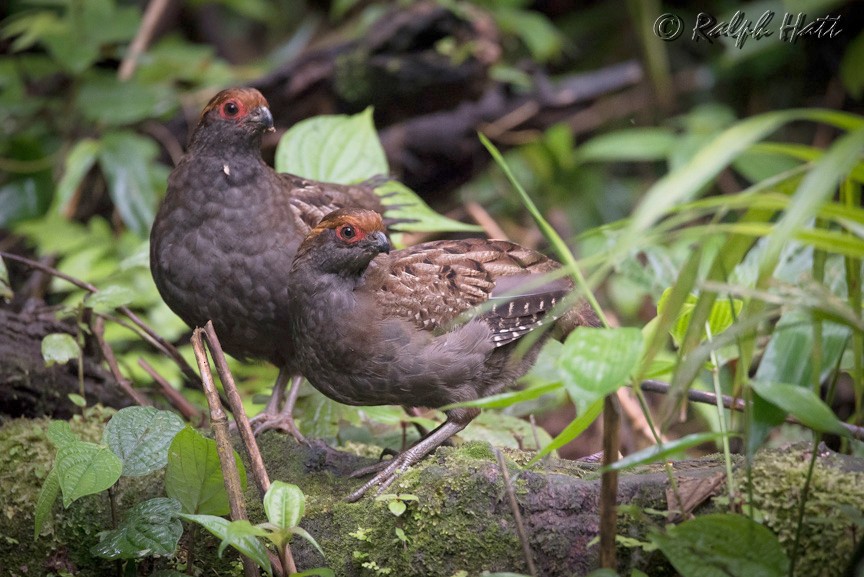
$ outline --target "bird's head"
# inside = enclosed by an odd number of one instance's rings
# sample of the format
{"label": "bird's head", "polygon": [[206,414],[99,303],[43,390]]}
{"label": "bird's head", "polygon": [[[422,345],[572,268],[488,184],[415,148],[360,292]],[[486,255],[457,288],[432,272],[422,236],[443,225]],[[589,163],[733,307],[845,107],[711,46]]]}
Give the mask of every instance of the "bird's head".
{"label": "bird's head", "polygon": [[371,210],[343,208],[329,213],[310,232],[298,250],[295,265],[299,262],[312,262],[322,272],[337,274],[341,276],[356,276],[361,274],[375,257],[381,253],[389,253],[391,246],[385,232],[385,228],[380,214]]}
{"label": "bird's head", "polygon": [[273,117],[264,96],[255,88],[232,88],[221,91],[212,98],[203,110],[197,126],[192,137],[192,145],[201,140],[217,142],[226,140],[236,145],[242,142],[252,145],[256,148],[260,148],[261,136],[266,132],[275,131]]}

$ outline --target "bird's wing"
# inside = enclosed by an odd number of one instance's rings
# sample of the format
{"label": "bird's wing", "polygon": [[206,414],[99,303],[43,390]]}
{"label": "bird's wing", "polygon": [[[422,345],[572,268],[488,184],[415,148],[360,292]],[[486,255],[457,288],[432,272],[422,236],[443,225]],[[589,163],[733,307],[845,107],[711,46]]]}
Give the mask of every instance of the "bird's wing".
{"label": "bird's wing", "polygon": [[512,342],[549,320],[547,315],[570,290],[570,280],[559,278],[551,281],[546,274],[559,266],[538,252],[507,242],[467,239],[454,241],[440,241],[423,244],[380,257],[373,261],[369,278],[376,286],[375,295],[386,315],[402,317],[427,330],[447,330],[462,315],[475,310],[492,328],[494,342],[499,346]]}
{"label": "bird's wing", "polygon": [[366,182],[353,185],[345,185],[321,182],[307,179],[287,173],[278,174],[282,181],[286,191],[290,191],[290,202],[296,209],[303,223],[311,229],[315,227],[323,217],[335,210],[348,207],[363,208],[379,211],[384,210],[379,198],[374,192],[374,187]]}

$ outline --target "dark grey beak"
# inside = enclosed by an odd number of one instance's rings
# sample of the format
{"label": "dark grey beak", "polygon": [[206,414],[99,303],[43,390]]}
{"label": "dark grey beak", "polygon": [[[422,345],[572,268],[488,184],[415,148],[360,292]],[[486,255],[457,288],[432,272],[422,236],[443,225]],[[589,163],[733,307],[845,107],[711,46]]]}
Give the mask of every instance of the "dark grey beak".
{"label": "dark grey beak", "polygon": [[273,117],[271,112],[268,107],[260,106],[253,110],[249,116],[249,119],[254,122],[259,123],[264,127],[266,132],[271,132],[275,131]]}
{"label": "dark grey beak", "polygon": [[380,231],[375,231],[367,236],[367,239],[372,247],[380,253],[389,253],[392,248],[386,234]]}

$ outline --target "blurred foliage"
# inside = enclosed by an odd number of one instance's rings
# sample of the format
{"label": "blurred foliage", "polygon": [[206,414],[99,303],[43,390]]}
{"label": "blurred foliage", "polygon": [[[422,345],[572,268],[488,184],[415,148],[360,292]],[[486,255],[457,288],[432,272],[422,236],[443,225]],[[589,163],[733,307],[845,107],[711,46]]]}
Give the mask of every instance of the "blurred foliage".
{"label": "blurred foliage", "polygon": [[[539,68],[555,77],[640,58],[655,99],[640,93],[596,109],[592,126],[573,116],[546,130],[523,134],[503,160],[554,230],[549,240],[563,239],[579,259],[578,264],[614,324],[633,326],[591,339],[578,330],[563,344],[551,343],[525,381],[526,388],[476,403],[520,415],[555,407],[568,397],[578,409],[577,418],[547,448],[560,448],[594,421],[603,394],[648,377],[667,380],[673,389],[668,402],[648,415],[657,435],[668,433],[689,387],[734,395],[749,402],[743,418],[704,405],[696,410],[702,431],[666,446],[636,453],[654,440],[633,438],[628,449],[639,459],[672,458],[708,439],[729,451],[729,438],[744,431],[743,449],[751,453],[766,442],[789,413],[821,434],[844,432],[840,421],[864,425],[864,328],[861,287],[864,229],[861,189],[863,178],[864,15],[855,2],[836,0],[763,0],[744,4],[732,1],[648,3],[440,0],[452,10],[487,10],[500,30],[503,55],[491,74],[517,92],[531,85]],[[140,57],[132,78],[120,80],[116,71],[142,21],[140,3],[122,0],[17,0],[0,10],[0,127],[0,248],[25,240],[31,253],[53,256],[60,270],[114,295],[101,303],[55,278],[47,299],[78,319],[84,307],[128,305],[168,340],[185,343],[186,328],[160,301],[147,269],[147,232],[171,167],[163,130],[186,102],[198,105],[217,88],[258,78],[299,53],[312,37],[358,37],[392,4],[341,0],[328,3],[281,0],[198,0],[187,3]],[[344,442],[376,440],[398,447],[406,419],[397,408],[344,408],[309,390],[301,399],[299,419],[306,433]],[[545,244],[502,169],[489,167],[455,193],[460,200],[480,204],[512,239],[533,246]],[[695,42],[689,34],[700,10],[728,23],[738,9],[754,20],[771,10],[773,35],[736,46],[734,37]],[[152,382],[136,363],[141,356],[176,385],[181,372],[120,324],[108,323],[106,334],[125,372],[141,387]],[[782,42],[777,31],[786,12],[809,18],[839,14],[839,36]],[[249,392],[268,388],[276,372],[270,367],[233,363],[241,388]],[[651,28],[662,11],[682,17],[685,33],[674,42],[659,41]],[[852,400],[840,417],[829,408],[844,386]],[[833,445],[861,455],[861,443],[845,437]],[[11,299],[6,275],[0,263],[0,297]],[[445,55],[454,46],[445,39],[435,45]]]}

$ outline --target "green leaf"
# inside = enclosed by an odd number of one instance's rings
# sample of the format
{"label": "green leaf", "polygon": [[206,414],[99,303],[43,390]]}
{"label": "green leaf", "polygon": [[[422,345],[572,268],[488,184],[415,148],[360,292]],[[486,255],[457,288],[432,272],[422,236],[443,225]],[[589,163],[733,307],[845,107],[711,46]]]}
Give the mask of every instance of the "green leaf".
{"label": "green leaf", "polygon": [[636,128],[610,132],[594,137],[574,151],[579,161],[599,161],[603,162],[618,161],[656,161],[665,160],[678,137],[670,129],[652,128]]}
{"label": "green leaf", "polygon": [[68,421],[55,420],[50,422],[46,432],[49,439],[55,447],[59,449],[67,445],[79,442],[81,441],[72,431]]}
{"label": "green leaf", "polygon": [[101,149],[101,142],[91,138],[85,138],[75,144],[65,159],[64,173],[57,186],[56,199],[61,212],[67,212],[68,205],[85,176],[95,164]]}
{"label": "green leaf", "polygon": [[760,397],[793,416],[806,426],[817,431],[845,436],[849,434],[828,406],[809,388],[789,384],[758,381],[752,381],[751,385],[753,389]]}
{"label": "green leaf", "polygon": [[182,518],[199,524],[222,541],[218,552],[221,559],[225,547],[229,545],[236,549],[251,559],[263,569],[272,577],[272,567],[270,563],[266,548],[258,538],[262,531],[251,526],[248,521],[239,521],[231,522],[221,517],[209,515],[180,514]]}
{"label": "green leaf", "polygon": [[50,366],[56,363],[64,364],[71,360],[79,358],[80,352],[80,348],[74,337],[67,333],[53,333],[45,336],[42,341],[41,347],[43,359],[45,360],[46,366]]}
{"label": "green leaf", "polygon": [[651,537],[682,577],[784,577],[787,572],[789,560],[774,534],[768,529],[741,515],[723,514],[711,514],[701,516],[668,529],[666,534],[654,533]]}
{"label": "green leaf", "polygon": [[44,482],[37,500],[34,517],[34,540],[39,537],[43,524],[50,514],[54,503],[60,493],[60,487],[58,474],[56,468],[52,468],[49,473]]}
{"label": "green leaf", "polygon": [[133,132],[109,132],[102,139],[103,146],[99,156],[99,163],[107,181],[111,198],[125,224],[134,232],[143,238],[147,236],[154,217],[157,200],[157,189],[161,188],[150,168],[158,153],[158,148],[153,141],[133,133]]}
{"label": "green leaf", "polygon": [[167,464],[169,447],[177,433],[184,428],[183,420],[173,412],[160,410],[150,407],[133,406],[122,409],[113,416],[105,427],[102,440],[123,461],[123,474],[127,476],[142,476],[163,468]]}
{"label": "green leaf", "polygon": [[73,404],[79,407],[85,407],[87,403],[85,398],[79,394],[71,393],[66,396]]}
{"label": "green leaf", "polygon": [[[215,441],[204,437],[192,428],[187,426],[175,436],[170,446],[165,481],[166,492],[168,496],[177,499],[182,505],[184,512],[193,512],[222,515],[228,513],[230,509]],[[246,473],[239,455],[234,451],[235,463],[239,470],[242,488],[246,488]]]}
{"label": "green leaf", "polygon": [[101,534],[99,542],[90,550],[94,555],[107,559],[133,559],[148,556],[167,556],[174,553],[183,531],[182,523],[177,517],[180,512],[180,504],[174,499],[159,497],[138,504],[130,510],[118,528]]}
{"label": "green leaf", "polygon": [[641,331],[635,328],[623,328],[601,329],[585,327],[577,327],[565,340],[559,364],[564,385],[574,402],[580,405],[591,403],[613,392],[626,383],[631,373],[637,365],[641,353],[643,337]]}
{"label": "green leaf", "polygon": [[407,509],[407,505],[403,501],[394,499],[394,500],[389,501],[388,506],[389,511],[394,515],[398,517],[402,515]]}
{"label": "green leaf", "polygon": [[608,470],[620,470],[665,459],[670,456],[703,443],[715,442],[726,436],[738,436],[730,433],[696,433],[658,445],[654,445],[638,451],[618,460],[610,466]]}
{"label": "green leaf", "polygon": [[109,313],[120,307],[130,304],[136,296],[134,291],[128,287],[116,285],[112,285],[104,288],[95,293],[88,294],[85,298],[85,304],[99,314]]}
{"label": "green leaf", "polygon": [[451,404],[441,407],[442,410],[447,410],[452,408],[463,407],[490,408],[502,408],[511,406],[521,402],[532,400],[557,391],[563,387],[560,381],[536,385],[522,390],[506,392],[474,400]]}
{"label": "green leaf", "polygon": [[385,208],[385,215],[387,219],[392,219],[398,221],[391,227],[395,230],[409,232],[482,232],[482,227],[464,223],[446,217],[437,213],[414,192],[403,184],[392,179],[374,189]]}
{"label": "green leaf", "polygon": [[389,169],[385,155],[374,126],[372,109],[368,108],[362,112],[352,116],[340,115],[319,116],[297,123],[283,135],[276,149],[275,167],[278,172],[290,172],[310,179],[345,184],[355,183],[380,175],[387,175]]}
{"label": "green leaf", "polygon": [[296,485],[277,480],[273,482],[264,497],[264,506],[268,521],[280,529],[287,529],[299,525],[305,511],[305,497],[302,491]]}
{"label": "green leaf", "polygon": [[[717,336],[728,328],[740,314],[743,307],[743,301],[736,299],[718,299],[713,302],[707,322],[712,338]],[[689,294],[686,299],[675,322],[669,331],[676,345],[680,347],[683,342],[689,328],[693,310],[698,300],[697,295]],[[662,314],[666,307],[668,299],[672,289],[668,288],[663,294],[657,304],[658,315]],[[707,333],[703,326],[702,333],[702,341],[707,340]]]}
{"label": "green leaf", "polygon": [[[148,119],[163,117],[175,109],[176,102],[173,93],[169,87],[162,83],[143,84],[133,81],[119,82],[114,75],[90,75],[77,93],[76,106],[87,119],[95,123],[113,126],[122,126]],[[134,151],[130,151],[126,161],[133,159]]]}
{"label": "green leaf", "polygon": [[539,12],[530,10],[499,7],[493,11],[493,15],[501,30],[518,37],[528,49],[535,61],[544,62],[556,56],[561,52],[564,40],[560,32],[547,17]]}
{"label": "green leaf", "polygon": [[111,487],[119,478],[122,472],[123,465],[119,458],[107,447],[87,442],[78,442],[66,444],[59,448],[55,463],[63,496],[64,507],[68,507],[71,503],[80,498],[87,495],[98,493]]}

